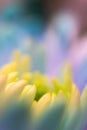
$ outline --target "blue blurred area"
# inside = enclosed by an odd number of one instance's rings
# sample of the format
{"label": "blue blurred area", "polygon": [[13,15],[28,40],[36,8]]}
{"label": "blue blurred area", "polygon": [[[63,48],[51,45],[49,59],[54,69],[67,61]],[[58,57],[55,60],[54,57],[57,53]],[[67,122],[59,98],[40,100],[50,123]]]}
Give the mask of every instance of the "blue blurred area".
{"label": "blue blurred area", "polygon": [[17,31],[18,33],[17,29],[18,30],[16,26],[14,24],[14,26],[10,23],[6,22],[2,22],[1,20],[0,25],[0,57],[1,61],[0,59],[0,65],[4,65],[2,64],[5,63],[8,61],[9,57],[10,56],[12,51],[13,51],[13,49],[17,47],[17,36],[18,38]]}
{"label": "blue blurred area", "polygon": [[23,18],[15,20],[9,21],[7,18],[5,21],[3,20],[0,21],[0,60],[1,58],[0,62],[0,66],[4,64],[2,63],[4,63],[8,62],[9,58],[9,57],[14,49],[18,48],[20,43],[18,43],[27,37],[25,36],[31,37],[35,39],[39,39],[41,36],[42,38],[43,28],[44,30],[43,25],[43,21],[39,19],[37,17],[35,18],[31,18],[33,19],[29,18],[23,19]]}

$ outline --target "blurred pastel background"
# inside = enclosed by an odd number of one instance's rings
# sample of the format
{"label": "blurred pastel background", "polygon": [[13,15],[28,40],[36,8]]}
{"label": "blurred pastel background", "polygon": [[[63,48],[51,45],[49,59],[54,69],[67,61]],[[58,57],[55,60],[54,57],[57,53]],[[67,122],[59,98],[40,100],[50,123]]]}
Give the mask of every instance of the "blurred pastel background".
{"label": "blurred pastel background", "polygon": [[51,77],[59,76],[57,77],[61,78],[61,77],[60,73],[64,70],[63,69],[66,64],[70,64],[71,65],[73,81],[77,84],[81,91],[82,91],[84,87],[87,83],[87,37],[86,33],[87,29],[87,0],[61,0],[63,1],[57,0],[25,0],[5,0],[1,0],[0,3],[0,66],[1,66],[10,61],[12,57],[12,53],[15,49],[19,49],[22,53],[30,55],[32,60],[32,67],[31,71],[39,71],[48,75]]}

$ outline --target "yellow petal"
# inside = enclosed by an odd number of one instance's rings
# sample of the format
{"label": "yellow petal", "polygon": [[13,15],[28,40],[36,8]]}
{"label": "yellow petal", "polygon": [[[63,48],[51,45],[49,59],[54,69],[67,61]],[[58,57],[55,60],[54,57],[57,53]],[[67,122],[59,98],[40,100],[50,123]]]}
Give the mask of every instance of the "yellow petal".
{"label": "yellow petal", "polygon": [[11,72],[13,73],[9,73],[8,76],[7,83],[14,82],[18,80],[18,72]]}
{"label": "yellow petal", "polygon": [[31,107],[31,110],[35,110],[35,109],[37,105],[37,101],[35,100],[34,100]]}
{"label": "yellow petal", "polygon": [[20,62],[21,66],[20,65],[21,68],[21,72],[28,72],[30,68],[30,57],[28,56],[23,56],[21,59],[21,64]]}
{"label": "yellow petal", "polygon": [[31,80],[32,76],[32,74],[30,73],[24,73],[22,76],[22,78],[28,82]]}
{"label": "yellow petal", "polygon": [[4,90],[7,80],[7,76],[5,75],[0,75],[0,93],[3,89]]}
{"label": "yellow petal", "polygon": [[79,107],[80,107],[80,93],[78,89],[75,85],[76,84],[73,84],[71,97],[70,102],[70,106],[69,104],[70,109],[75,109]]}
{"label": "yellow petal", "polygon": [[61,101],[67,102],[67,99],[65,93],[61,90],[60,90],[56,98],[57,103],[58,102],[63,102]]}
{"label": "yellow petal", "polygon": [[64,68],[64,86],[65,86],[67,90],[71,92],[72,88],[72,74],[71,67],[68,63]]}
{"label": "yellow petal", "polygon": [[81,99],[81,104],[83,108],[87,108],[87,86],[86,86],[82,94]]}
{"label": "yellow petal", "polygon": [[36,87],[33,85],[27,85],[22,92],[20,96],[20,100],[21,100],[25,99],[26,101],[27,102],[32,103],[35,97],[36,93]]}
{"label": "yellow petal", "polygon": [[53,104],[56,98],[56,94],[54,93],[52,93],[51,102]]}
{"label": "yellow petal", "polygon": [[17,69],[17,64],[16,63],[12,63],[10,64],[9,64],[3,67],[1,71],[1,74],[8,74],[12,72],[15,72]]}
{"label": "yellow petal", "polygon": [[38,102],[36,107],[35,112],[36,117],[40,116],[41,113],[48,108],[51,103],[52,99],[52,97],[51,93],[48,93],[44,95]]}
{"label": "yellow petal", "polygon": [[26,85],[26,81],[25,80],[21,80],[15,83],[12,83],[8,84],[5,90],[5,96],[9,98],[12,97],[18,97],[22,91],[25,85]]}

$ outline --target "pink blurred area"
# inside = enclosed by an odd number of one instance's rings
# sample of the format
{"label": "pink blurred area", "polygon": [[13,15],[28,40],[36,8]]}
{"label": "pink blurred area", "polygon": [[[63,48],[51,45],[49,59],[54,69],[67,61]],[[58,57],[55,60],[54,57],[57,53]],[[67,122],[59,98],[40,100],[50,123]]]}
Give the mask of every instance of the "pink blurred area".
{"label": "pink blurred area", "polygon": [[76,66],[80,65],[83,61],[87,59],[87,36],[85,36],[83,37],[78,39],[74,42],[72,47],[70,51],[69,49],[69,58],[72,63],[74,63],[74,66]]}

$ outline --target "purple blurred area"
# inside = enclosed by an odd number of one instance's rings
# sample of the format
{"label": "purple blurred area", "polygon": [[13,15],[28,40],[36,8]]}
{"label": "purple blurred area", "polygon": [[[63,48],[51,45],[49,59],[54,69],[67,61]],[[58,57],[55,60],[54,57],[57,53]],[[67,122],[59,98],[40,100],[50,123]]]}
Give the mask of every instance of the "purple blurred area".
{"label": "purple blurred area", "polygon": [[40,0],[29,0],[31,1],[25,0],[4,0],[0,0],[0,66],[4,65],[10,61],[12,57],[12,53],[15,49],[19,49],[22,53],[31,55],[32,61],[32,66],[31,70],[33,71],[38,70],[42,73],[46,73],[47,74],[51,77],[57,76],[60,77],[60,73],[61,73],[65,64],[69,63],[71,66],[73,73],[73,81],[77,84],[81,91],[82,91],[87,82],[87,34],[86,36],[87,30],[87,0],[60,0],[44,0],[38,1]]}

